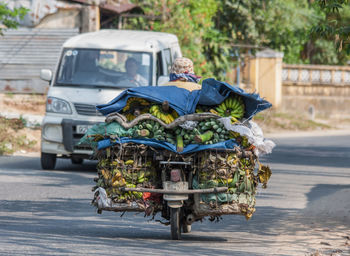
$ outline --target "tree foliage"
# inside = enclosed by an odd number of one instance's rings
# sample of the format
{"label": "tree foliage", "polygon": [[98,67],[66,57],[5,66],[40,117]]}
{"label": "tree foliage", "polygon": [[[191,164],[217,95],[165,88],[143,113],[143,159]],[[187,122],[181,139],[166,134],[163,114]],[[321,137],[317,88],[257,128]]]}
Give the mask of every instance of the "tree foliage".
{"label": "tree foliage", "polygon": [[12,11],[5,3],[0,3],[0,35],[4,34],[3,33],[3,30],[8,29],[13,29],[17,28],[19,19],[23,19],[26,14],[28,11],[27,9],[22,7],[18,8],[14,8]]}
{"label": "tree foliage", "polygon": [[131,28],[146,29],[173,33],[178,36],[184,56],[191,58],[194,62],[197,73],[206,77],[213,76],[219,79],[224,79],[225,72],[236,64],[236,58],[237,54],[245,52],[255,46],[270,48],[284,53],[284,62],[291,63],[342,64],[348,60],[348,53],[337,51],[333,44],[334,39],[340,48],[349,42],[350,7],[347,0],[220,0],[134,0],[133,2],[141,6],[147,15],[159,16],[159,20],[137,18],[128,20],[127,26]]}
{"label": "tree foliage", "polygon": [[[195,64],[196,73],[200,75],[214,76],[216,70],[226,69],[224,68],[215,68],[215,64],[221,66],[226,64],[224,57],[225,51],[218,47],[218,41],[225,40],[220,38],[220,33],[214,27],[214,17],[217,12],[218,2],[214,0],[187,0],[183,1],[175,0],[147,0],[143,1],[134,1],[143,8],[146,14],[153,16],[158,16],[162,18],[156,20],[134,19],[129,21],[128,27],[143,29],[173,33],[178,36],[182,49],[183,55],[192,59]],[[208,60],[208,56],[205,49],[215,49],[215,58],[220,58],[214,63]]]}
{"label": "tree foliage", "polygon": [[319,23],[312,28],[312,33],[315,38],[322,38],[326,40],[332,40],[335,44],[340,53],[344,49],[349,55],[350,51],[350,8],[348,0],[317,0],[316,4],[315,6],[323,16]]}
{"label": "tree foliage", "polygon": [[[289,63],[309,63],[312,59],[312,54],[316,51],[315,42],[310,40],[310,29],[321,19],[318,11],[311,7],[308,0],[270,0],[266,1],[256,0],[247,1],[241,0],[221,0],[221,9],[217,16],[221,17],[217,21],[218,28],[236,43],[245,44],[256,45],[273,49],[284,53],[284,62]],[[313,51],[308,51],[306,47],[312,47]]]}

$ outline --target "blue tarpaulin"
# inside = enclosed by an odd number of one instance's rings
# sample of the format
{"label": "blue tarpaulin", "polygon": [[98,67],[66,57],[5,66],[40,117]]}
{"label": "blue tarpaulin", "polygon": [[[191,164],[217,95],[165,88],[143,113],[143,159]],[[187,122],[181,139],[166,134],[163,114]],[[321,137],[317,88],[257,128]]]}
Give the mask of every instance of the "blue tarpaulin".
{"label": "blue tarpaulin", "polygon": [[230,85],[227,83],[218,81],[212,78],[210,78],[203,81],[201,90],[195,90],[191,92],[185,89],[174,86],[152,86],[131,88],[124,91],[117,97],[107,104],[99,105],[96,107],[102,114],[107,115],[111,113],[121,111],[125,106],[128,98],[133,97],[137,97],[152,101],[152,102],[161,103],[164,101],[168,101],[171,107],[177,111],[179,115],[183,115],[195,113],[196,104],[209,105],[218,105],[228,97],[231,93],[240,95],[243,99],[246,107],[245,115],[244,117],[248,119],[252,118],[255,114],[272,106],[269,102],[263,99],[257,94],[251,94],[246,92],[240,88]]}
{"label": "blue tarpaulin", "polygon": [[232,149],[238,145],[234,139],[228,140],[224,142],[218,142],[220,143],[206,145],[192,144],[187,145],[181,153],[176,151],[176,146],[170,143],[164,141],[160,141],[153,139],[140,139],[123,137],[119,140],[115,140],[113,141],[109,139],[105,139],[98,142],[98,150],[103,149],[112,146],[116,144],[131,143],[144,144],[156,148],[161,148],[180,154],[186,154],[204,150],[207,149]]}
{"label": "blue tarpaulin", "polygon": [[[217,105],[224,101],[230,94],[236,94],[242,96],[245,106],[245,118],[250,119],[256,114],[261,111],[271,107],[271,103],[263,99],[257,94],[250,94],[238,87],[232,86],[227,83],[218,81],[212,78],[210,78],[203,81],[201,90],[188,91],[188,90],[174,86],[164,86],[160,87],[156,86],[141,87],[131,88],[124,91],[117,97],[107,104],[99,105],[96,107],[102,114],[107,115],[111,113],[121,111],[126,105],[128,98],[133,97],[139,97],[159,104],[164,101],[168,101],[170,106],[177,111],[179,115],[185,115],[195,113],[197,104],[212,106]],[[122,137],[119,141],[115,141],[108,139],[102,140],[98,142],[98,149],[103,149],[119,143],[127,143],[131,142],[135,143],[148,145],[157,148],[161,148],[178,153],[176,150],[176,146],[170,143],[153,139],[141,139]],[[207,145],[191,144],[186,146],[181,154],[191,153],[207,149],[231,149],[238,145],[235,140],[228,140],[228,141]]]}
{"label": "blue tarpaulin", "polygon": [[142,87],[130,88],[124,91],[117,97],[107,104],[99,105],[95,108],[103,114],[107,115],[114,112],[118,112],[122,110],[125,106],[128,98],[132,97],[136,97],[143,98],[150,101],[158,103],[162,103],[164,101],[168,101],[171,108],[175,109],[179,115],[185,115],[190,113],[194,113],[197,104],[199,99],[200,90],[196,90],[191,92],[185,89],[174,86],[148,86],[146,87]]}

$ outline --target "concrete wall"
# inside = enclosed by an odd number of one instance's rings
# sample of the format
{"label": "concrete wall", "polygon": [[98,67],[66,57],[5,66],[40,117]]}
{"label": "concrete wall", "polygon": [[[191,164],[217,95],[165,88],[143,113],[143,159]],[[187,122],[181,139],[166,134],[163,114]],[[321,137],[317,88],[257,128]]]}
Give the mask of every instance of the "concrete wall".
{"label": "concrete wall", "polygon": [[22,6],[28,8],[29,10],[28,14],[20,21],[21,27],[53,29],[59,29],[63,28],[65,29],[78,28],[80,32],[90,32],[100,30],[100,12],[99,3],[108,3],[108,0],[89,0],[81,1],[81,3],[65,0],[6,0],[10,8],[18,7]]}
{"label": "concrete wall", "polygon": [[251,90],[259,93],[261,97],[265,98],[272,103],[273,106],[277,108],[281,106],[282,98],[282,62],[283,54],[281,53],[270,50],[263,50],[265,51],[258,52],[255,57],[250,59],[249,67],[250,67],[249,73],[251,88]]}
{"label": "concrete wall", "polygon": [[51,14],[43,18],[40,23],[35,27],[38,28],[69,28],[80,28],[82,25],[82,20],[81,16],[80,11],[79,9],[68,10],[64,10],[62,9],[53,14]]}
{"label": "concrete wall", "polygon": [[295,112],[303,114],[309,114],[311,118],[317,117],[322,118],[350,118],[350,67],[346,66],[307,65],[290,65],[284,64],[282,74],[282,101],[281,110],[288,112]]}
{"label": "concrete wall", "polygon": [[323,118],[350,118],[350,66],[306,65],[296,65],[282,64],[282,60],[283,54],[269,50],[265,50],[257,53],[255,57],[249,59],[249,86],[242,84],[241,87],[251,92],[255,91],[272,103],[274,107],[286,112],[291,112],[308,115],[312,119],[316,117]]}
{"label": "concrete wall", "polygon": [[323,118],[350,118],[350,86],[345,86],[323,85],[322,84],[309,86],[297,85],[291,85],[287,83],[284,83],[282,92],[283,102],[282,100],[281,110],[287,112],[294,112],[309,115],[312,120],[314,117]]}

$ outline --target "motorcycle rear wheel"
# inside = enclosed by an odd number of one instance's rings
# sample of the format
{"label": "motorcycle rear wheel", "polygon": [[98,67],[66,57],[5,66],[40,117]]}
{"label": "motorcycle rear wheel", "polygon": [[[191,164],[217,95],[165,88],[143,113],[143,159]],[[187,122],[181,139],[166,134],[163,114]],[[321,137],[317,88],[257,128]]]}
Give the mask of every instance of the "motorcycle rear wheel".
{"label": "motorcycle rear wheel", "polygon": [[180,217],[180,209],[182,208],[170,208],[170,214],[171,232],[171,236],[172,240],[180,240],[181,238],[181,234]]}

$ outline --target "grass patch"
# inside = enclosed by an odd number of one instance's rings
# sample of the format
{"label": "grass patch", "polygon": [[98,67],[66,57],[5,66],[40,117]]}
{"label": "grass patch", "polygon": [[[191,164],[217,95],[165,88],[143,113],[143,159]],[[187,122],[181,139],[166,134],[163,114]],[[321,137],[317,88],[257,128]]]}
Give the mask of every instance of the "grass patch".
{"label": "grass patch", "polygon": [[0,155],[11,154],[19,150],[29,150],[33,148],[37,141],[28,139],[25,134],[21,134],[21,130],[25,129],[25,124],[26,120],[22,118],[16,119],[10,119],[0,116]]}
{"label": "grass patch", "polygon": [[10,92],[7,92],[5,93],[6,97],[13,99],[14,97],[14,93]]}
{"label": "grass patch", "polygon": [[335,127],[322,123],[311,120],[304,116],[299,114],[282,112],[278,112],[275,110],[268,110],[257,114],[253,119],[264,131],[281,131],[286,130],[303,131],[318,130],[334,128]]}

